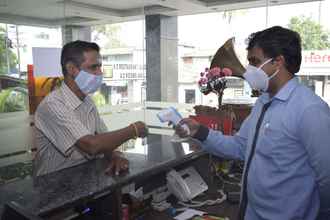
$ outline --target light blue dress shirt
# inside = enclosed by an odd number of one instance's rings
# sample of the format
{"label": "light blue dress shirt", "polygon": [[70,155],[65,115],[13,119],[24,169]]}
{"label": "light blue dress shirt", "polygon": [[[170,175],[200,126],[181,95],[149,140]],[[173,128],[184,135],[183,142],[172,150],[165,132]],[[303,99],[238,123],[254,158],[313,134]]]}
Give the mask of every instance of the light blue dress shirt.
{"label": "light blue dress shirt", "polygon": [[297,79],[293,78],[272,98],[266,93],[259,97],[249,116],[243,123],[238,133],[233,136],[225,136],[221,132],[210,130],[207,138],[203,143],[203,148],[210,153],[223,157],[247,160],[250,152],[257,122],[264,104],[273,101],[265,115],[259,131],[259,135],[254,156],[251,162],[247,183],[248,203],[244,220],[315,220],[320,208],[324,213],[330,210],[330,111],[329,106],[309,89],[298,83]]}

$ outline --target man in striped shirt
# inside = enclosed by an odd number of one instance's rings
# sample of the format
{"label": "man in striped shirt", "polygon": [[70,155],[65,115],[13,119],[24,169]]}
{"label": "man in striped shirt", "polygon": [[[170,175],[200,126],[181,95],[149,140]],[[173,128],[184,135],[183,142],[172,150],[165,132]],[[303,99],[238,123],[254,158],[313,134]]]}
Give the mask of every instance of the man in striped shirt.
{"label": "man in striped shirt", "polygon": [[108,132],[106,126],[100,117],[95,105],[88,95],[94,93],[102,85],[102,78],[100,49],[97,44],[83,41],[75,41],[67,44],[62,48],[61,60],[62,70],[64,77],[64,81],[60,88],[50,93],[39,105],[35,114],[35,134],[37,149],[37,153],[34,162],[35,175],[42,175],[76,165],[84,162],[103,154],[110,159],[110,164],[107,170],[109,173],[113,171],[118,174],[120,171],[128,169],[128,162],[119,152],[114,150],[123,143],[132,138],[141,137],[145,137],[147,133],[146,125],[142,122],[135,122],[124,128],[116,131]]}

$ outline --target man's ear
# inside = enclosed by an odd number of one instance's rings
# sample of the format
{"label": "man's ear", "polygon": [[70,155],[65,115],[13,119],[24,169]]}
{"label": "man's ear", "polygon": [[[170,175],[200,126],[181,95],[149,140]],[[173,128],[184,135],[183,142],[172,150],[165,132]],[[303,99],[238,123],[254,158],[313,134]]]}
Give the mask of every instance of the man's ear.
{"label": "man's ear", "polygon": [[282,55],[281,55],[277,56],[277,57],[273,59],[272,63],[277,65],[278,68],[285,67],[286,62],[284,56]]}
{"label": "man's ear", "polygon": [[71,76],[73,78],[74,78],[78,75],[80,70],[79,69],[73,62],[67,62],[67,64],[65,65],[67,72],[67,74]]}

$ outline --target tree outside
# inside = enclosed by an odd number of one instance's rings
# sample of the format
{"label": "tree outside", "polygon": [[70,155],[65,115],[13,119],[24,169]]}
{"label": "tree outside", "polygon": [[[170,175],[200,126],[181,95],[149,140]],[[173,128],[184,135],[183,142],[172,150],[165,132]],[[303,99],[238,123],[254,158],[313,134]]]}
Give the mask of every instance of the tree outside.
{"label": "tree outside", "polygon": [[[5,112],[9,112],[26,110],[27,106],[27,92],[25,88],[15,87],[4,89],[0,89],[0,113]],[[0,26],[0,75],[5,75],[9,73],[12,69],[16,68],[17,64],[17,58],[15,54],[11,49],[12,48],[12,44],[10,40],[7,36],[4,28]],[[9,64],[9,70],[7,69]]]}
{"label": "tree outside", "polygon": [[116,48],[125,47],[126,45],[121,42],[119,37],[118,35],[121,29],[121,26],[117,24],[110,24],[106,25],[97,25],[92,27],[93,35],[94,35],[93,40],[94,41],[98,42],[99,41],[103,41],[103,47],[106,49],[112,48]]}
{"label": "tree outside", "polygon": [[243,9],[239,10],[227,10],[223,11],[222,16],[223,19],[227,21],[228,24],[230,24],[233,18],[237,17],[238,16],[244,16],[247,12],[249,10]]}
{"label": "tree outside", "polygon": [[24,111],[28,109],[28,96],[27,91],[25,88],[17,87],[14,87],[6,89],[0,91],[0,113],[9,112]]}
{"label": "tree outside", "polygon": [[[326,50],[330,49],[330,38],[329,40],[330,35],[329,31],[324,28],[324,27],[310,17],[302,16],[298,17],[291,17],[288,27],[293,30],[298,32],[301,36],[302,50]],[[322,82],[322,94],[317,94],[323,97],[327,88],[325,86],[326,82],[326,76],[320,76],[322,75],[314,76],[310,76],[308,75],[306,76],[299,76],[299,81],[311,89],[311,90],[316,92],[316,82]]]}
{"label": "tree outside", "polygon": [[[7,38],[5,29],[4,28],[0,26],[0,75],[4,75],[11,71],[11,69],[16,68],[17,62],[17,58],[15,54],[15,53],[12,52],[10,48],[12,47],[10,39]],[[7,57],[8,55],[9,62],[7,62]],[[9,64],[9,72],[8,70],[8,63]],[[6,49],[6,45],[7,43],[7,47]],[[6,51],[7,49],[8,47],[8,51]]]}
{"label": "tree outside", "polygon": [[300,34],[302,41],[302,49],[305,50],[320,50],[329,49],[330,47],[330,41],[329,37],[330,35],[329,31],[324,29],[322,25],[315,21],[313,21],[311,17],[301,16],[299,17],[292,17],[289,22],[288,27],[293,30],[298,32]]}

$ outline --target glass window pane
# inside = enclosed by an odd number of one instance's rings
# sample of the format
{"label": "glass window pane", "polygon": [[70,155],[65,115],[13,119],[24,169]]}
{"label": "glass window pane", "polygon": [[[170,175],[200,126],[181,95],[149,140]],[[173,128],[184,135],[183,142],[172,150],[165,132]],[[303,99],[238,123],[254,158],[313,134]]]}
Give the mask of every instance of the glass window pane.
{"label": "glass window pane", "polygon": [[[103,84],[101,88],[97,93],[93,95],[93,99],[99,110],[102,118],[110,131],[122,128],[127,126],[131,123],[138,121],[145,121],[145,109],[144,105],[146,97],[146,82],[145,51],[144,42],[145,38],[144,30],[145,20],[137,20],[137,21],[100,25],[92,26],[92,31],[91,40],[95,42],[100,46],[101,50],[104,77],[103,78]],[[144,153],[144,148],[140,139],[129,141],[121,146],[121,149],[126,151]],[[134,38],[132,35],[134,32]]]}
{"label": "glass window pane", "polygon": [[281,6],[272,5],[269,9],[269,26],[280,25],[295,30],[300,34],[302,41],[302,62],[300,71],[297,73],[300,81],[329,103],[330,103],[330,88],[329,84],[330,66],[330,22],[329,18],[330,2],[329,0],[317,1],[297,4],[279,5]]}
{"label": "glass window pane", "polygon": [[[21,162],[16,166],[20,166],[22,161],[31,160],[32,156],[30,150],[34,148],[32,141],[29,112],[29,99],[27,83],[27,69],[28,64],[33,64],[33,59],[32,48],[37,47],[52,47],[61,48],[61,31],[58,27],[50,28],[31,26],[24,26],[9,24],[1,24],[0,27],[0,112],[0,137],[2,145],[0,153],[3,157],[0,161],[0,166],[6,166],[14,163]],[[23,171],[25,168],[31,170],[31,164],[23,165],[21,172],[25,175],[31,173]],[[18,174],[13,173],[10,175],[14,176]],[[6,176],[5,178],[10,178]]]}
{"label": "glass window pane", "polygon": [[[183,16],[178,17],[179,44],[178,48],[179,52],[179,103],[185,103],[185,89],[194,89],[196,92],[196,104],[218,107],[218,98],[216,94],[212,92],[206,95],[200,92],[197,81],[201,78],[200,73],[204,72],[205,68],[209,68],[213,56],[220,47],[229,39],[234,37],[234,51],[238,59],[244,66],[247,64],[246,55],[246,38],[253,32],[261,30],[265,28],[266,23],[265,17],[266,13],[265,8],[251,8],[245,9],[221,12]],[[242,100],[249,103],[255,101],[251,97],[251,91],[249,86],[244,80],[237,78],[227,78],[227,87],[224,91],[223,98],[224,102],[230,102]],[[257,20],[265,22],[253,22]],[[233,66],[237,64],[233,61]],[[194,24],[193,28],[190,24]]]}

